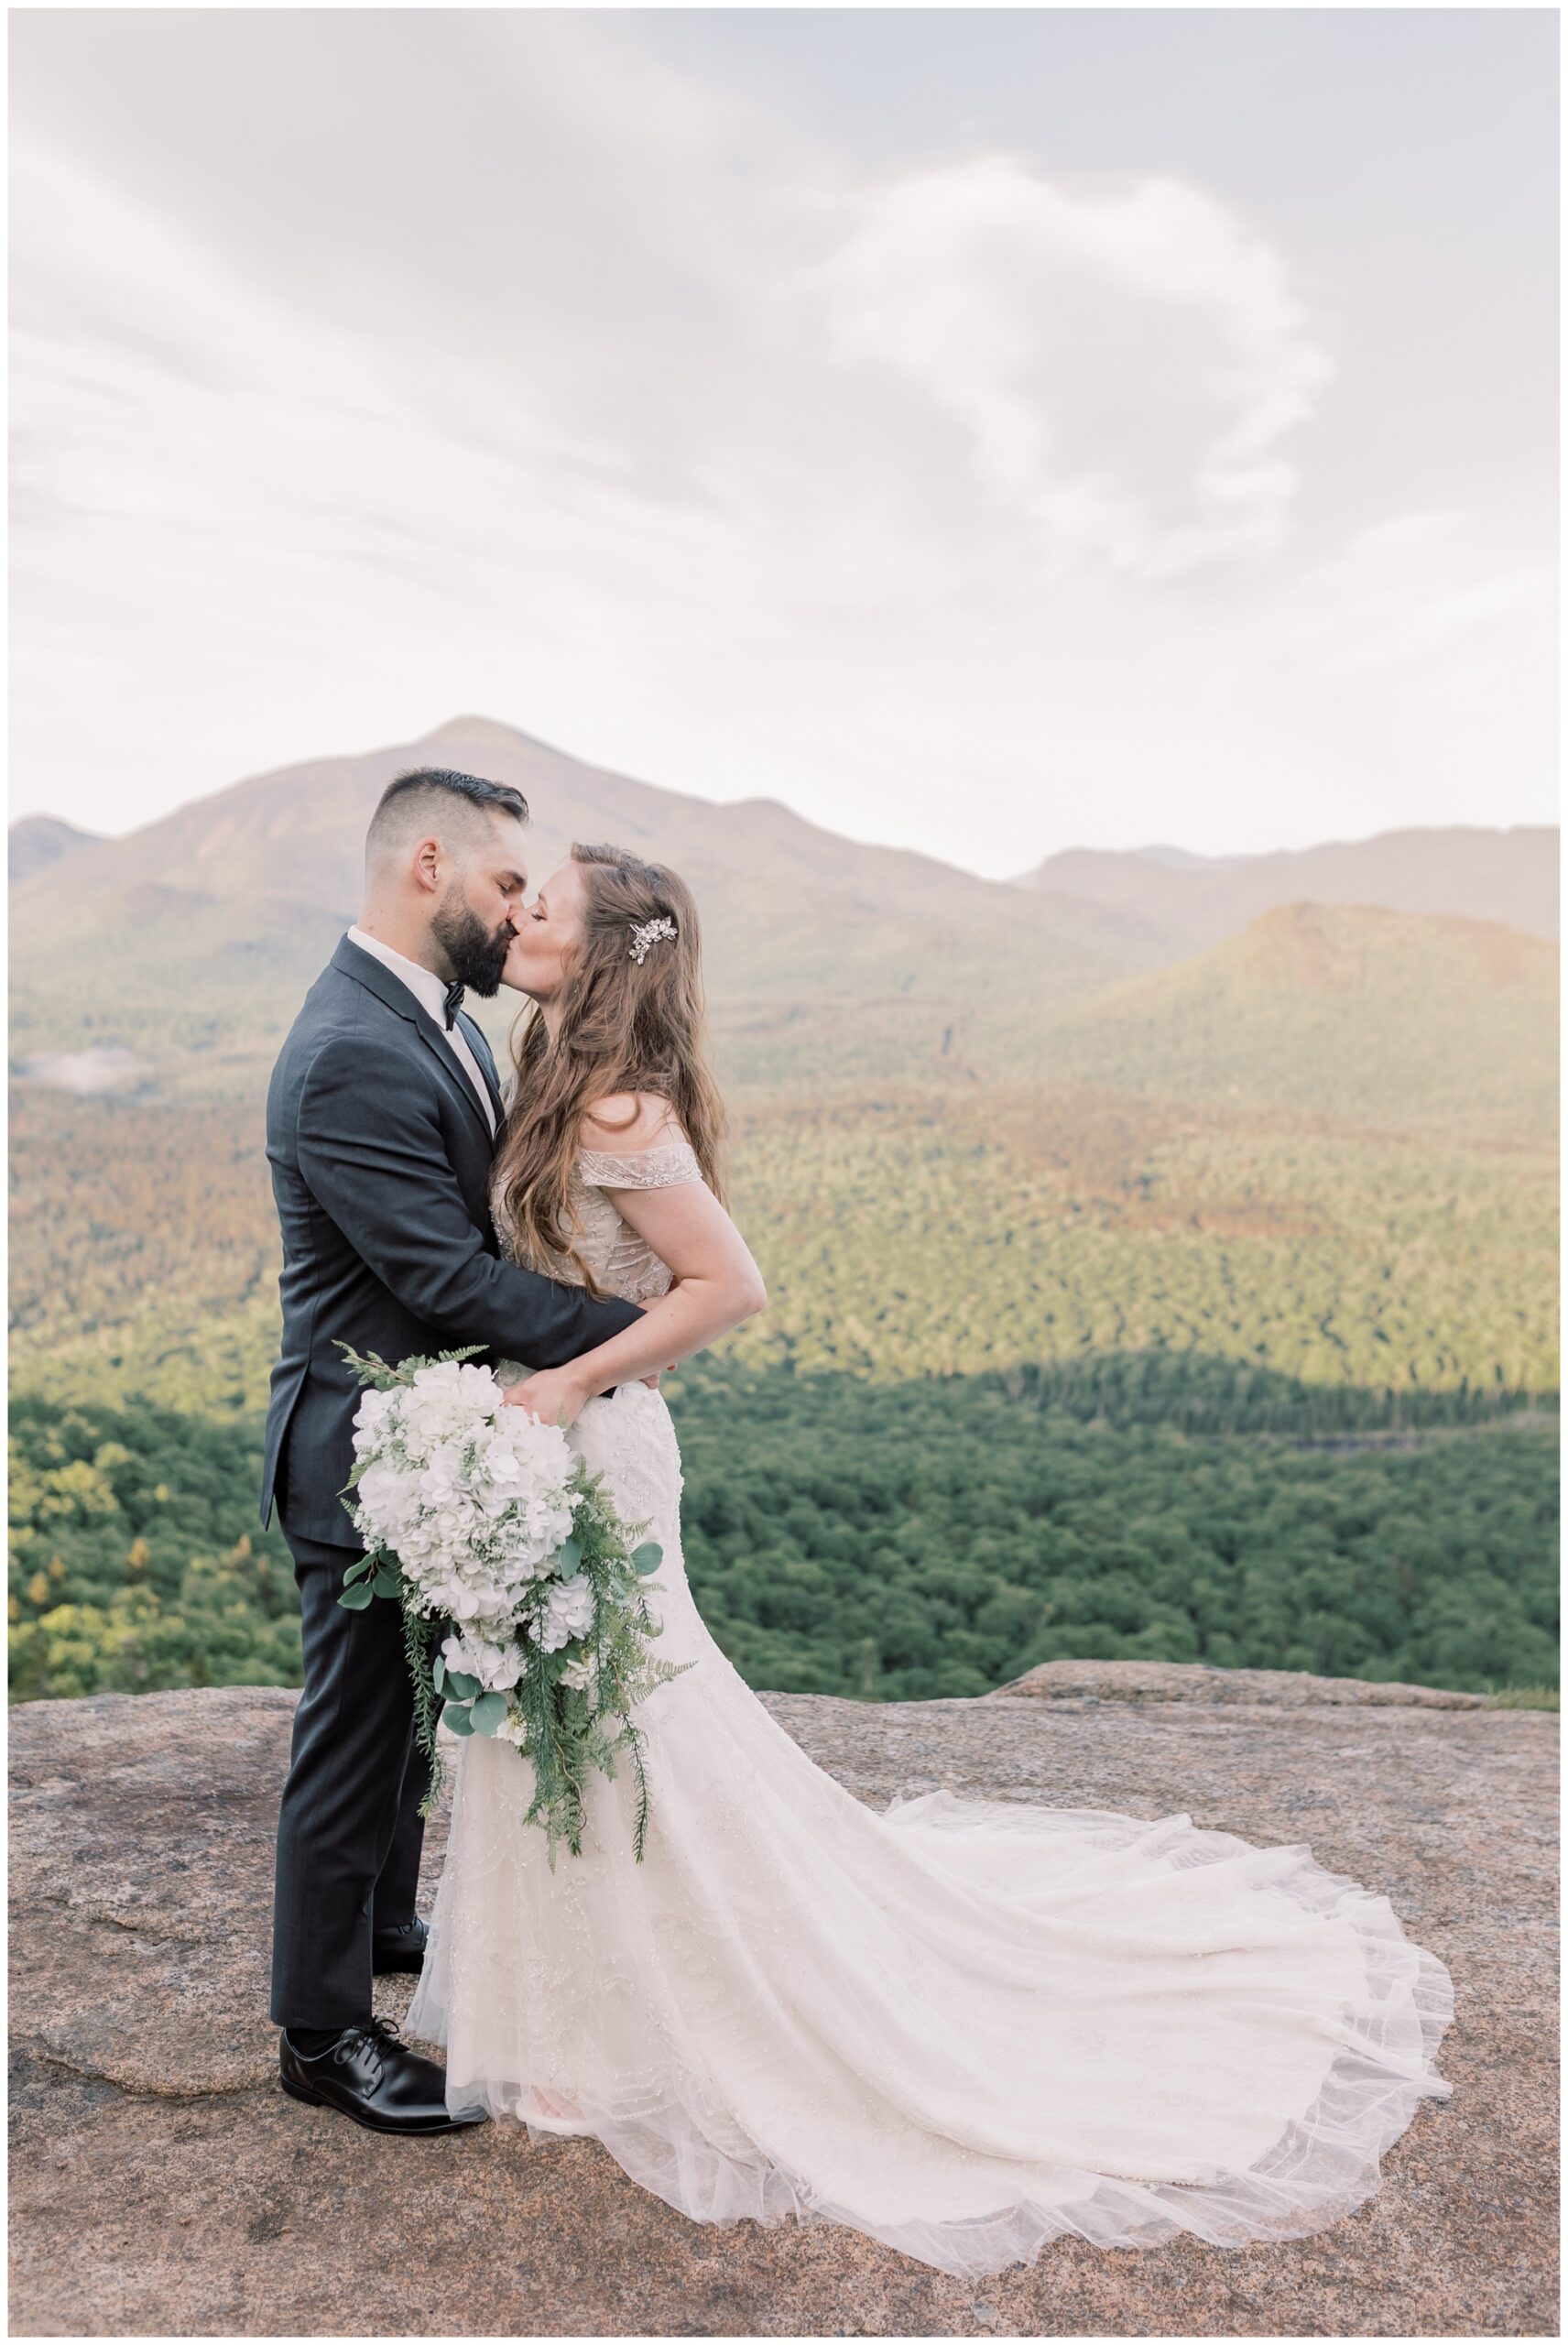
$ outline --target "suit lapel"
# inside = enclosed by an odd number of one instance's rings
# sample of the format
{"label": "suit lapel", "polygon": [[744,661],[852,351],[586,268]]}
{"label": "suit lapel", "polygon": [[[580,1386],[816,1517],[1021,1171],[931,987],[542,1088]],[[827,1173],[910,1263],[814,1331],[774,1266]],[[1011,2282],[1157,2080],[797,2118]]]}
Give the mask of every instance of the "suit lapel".
{"label": "suit lapel", "polygon": [[373,955],[365,953],[345,935],[336,947],[331,965],[362,984],[389,1009],[412,1025],[474,1119],[488,1148],[495,1139],[471,1080],[440,1025],[433,1020],[406,985]]}
{"label": "suit lapel", "polygon": [[494,1137],[471,1079],[442,1030],[425,1015],[420,1005],[413,1003],[416,1026],[421,1038],[430,1049],[489,1145]]}
{"label": "suit lapel", "polygon": [[485,1079],[495,1116],[497,1133],[504,1118],[505,1109],[493,1053],[484,1031],[466,1012],[460,1011],[458,1015],[470,1048]]}

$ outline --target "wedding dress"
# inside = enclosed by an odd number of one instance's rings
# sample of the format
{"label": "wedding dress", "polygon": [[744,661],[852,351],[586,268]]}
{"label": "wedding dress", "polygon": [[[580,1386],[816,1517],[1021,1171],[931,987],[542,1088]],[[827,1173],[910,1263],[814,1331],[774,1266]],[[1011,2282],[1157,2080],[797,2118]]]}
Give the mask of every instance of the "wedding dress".
{"label": "wedding dress", "polygon": [[[570,1435],[629,1522],[646,1522],[665,1553],[652,1600],[663,1656],[697,1664],[640,1706],[653,1809],[644,1861],[634,1862],[628,1772],[589,1786],[583,1856],[548,1862],[543,1830],[524,1825],[532,1767],[504,1741],[452,1737],[456,1777],[449,1847],[408,2032],[446,2047],[449,2105],[525,2121],[531,2135],[593,2134],[635,2180],[698,2222],[830,2219],[947,2272],[976,2277],[1026,2261],[1062,2232],[1107,2247],[1144,2247],[1182,2230],[1218,2246],[1301,2236],[1343,2218],[1377,2189],[1379,2155],[1406,2130],[1421,2098],[1452,2091],[1431,2064],[1454,2007],[1448,1970],[1407,1936],[1388,1899],[1318,1865],[1304,1844],[1261,1848],[1175,1813],[1157,1818],[923,1793],[876,1814],[811,1761],[739,1677],[702,1623],[681,1560],[679,1450],[664,1398],[636,1382],[585,1406]],[[584,1151],[574,1183],[587,1252],[604,1286],[638,1302],[666,1291],[670,1277],[604,1191],[700,1177],[684,1142],[623,1157]]]}

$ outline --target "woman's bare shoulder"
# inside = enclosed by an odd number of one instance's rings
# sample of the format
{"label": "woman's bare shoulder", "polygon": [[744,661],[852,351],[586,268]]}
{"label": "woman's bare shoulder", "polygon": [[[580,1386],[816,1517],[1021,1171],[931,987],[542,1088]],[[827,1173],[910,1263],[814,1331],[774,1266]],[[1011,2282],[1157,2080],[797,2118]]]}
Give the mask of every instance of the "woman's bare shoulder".
{"label": "woman's bare shoulder", "polygon": [[621,1092],[599,1098],[583,1114],[579,1135],[582,1147],[590,1151],[611,1151],[620,1154],[634,1153],[682,1140],[684,1136],[669,1100],[658,1093]]}

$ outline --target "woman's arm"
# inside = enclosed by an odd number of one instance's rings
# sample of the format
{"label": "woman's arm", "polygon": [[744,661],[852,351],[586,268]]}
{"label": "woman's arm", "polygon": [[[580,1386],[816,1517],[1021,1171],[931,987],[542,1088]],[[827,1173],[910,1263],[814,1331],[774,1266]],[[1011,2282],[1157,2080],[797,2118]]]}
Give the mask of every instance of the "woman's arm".
{"label": "woman's arm", "polygon": [[[619,1212],[672,1271],[676,1282],[665,1296],[648,1301],[638,1322],[561,1368],[544,1371],[508,1390],[507,1400],[550,1422],[572,1422],[588,1399],[615,1385],[640,1379],[699,1350],[764,1307],[768,1296],[760,1272],[735,1222],[700,1176],[665,1186],[605,1187]],[[602,1102],[600,1116],[584,1123],[584,1144],[634,1156],[680,1137],[670,1129],[665,1102],[637,1094],[636,1117],[628,1120],[629,1098]]]}

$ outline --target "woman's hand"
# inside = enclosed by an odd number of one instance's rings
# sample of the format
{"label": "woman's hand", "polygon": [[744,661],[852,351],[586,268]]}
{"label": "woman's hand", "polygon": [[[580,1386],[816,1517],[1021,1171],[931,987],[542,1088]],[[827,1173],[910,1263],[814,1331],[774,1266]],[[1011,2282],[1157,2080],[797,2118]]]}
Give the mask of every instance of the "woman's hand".
{"label": "woman's hand", "polygon": [[561,1368],[536,1372],[521,1382],[506,1388],[502,1397],[506,1404],[520,1407],[547,1423],[570,1426],[593,1393],[572,1364]]}

